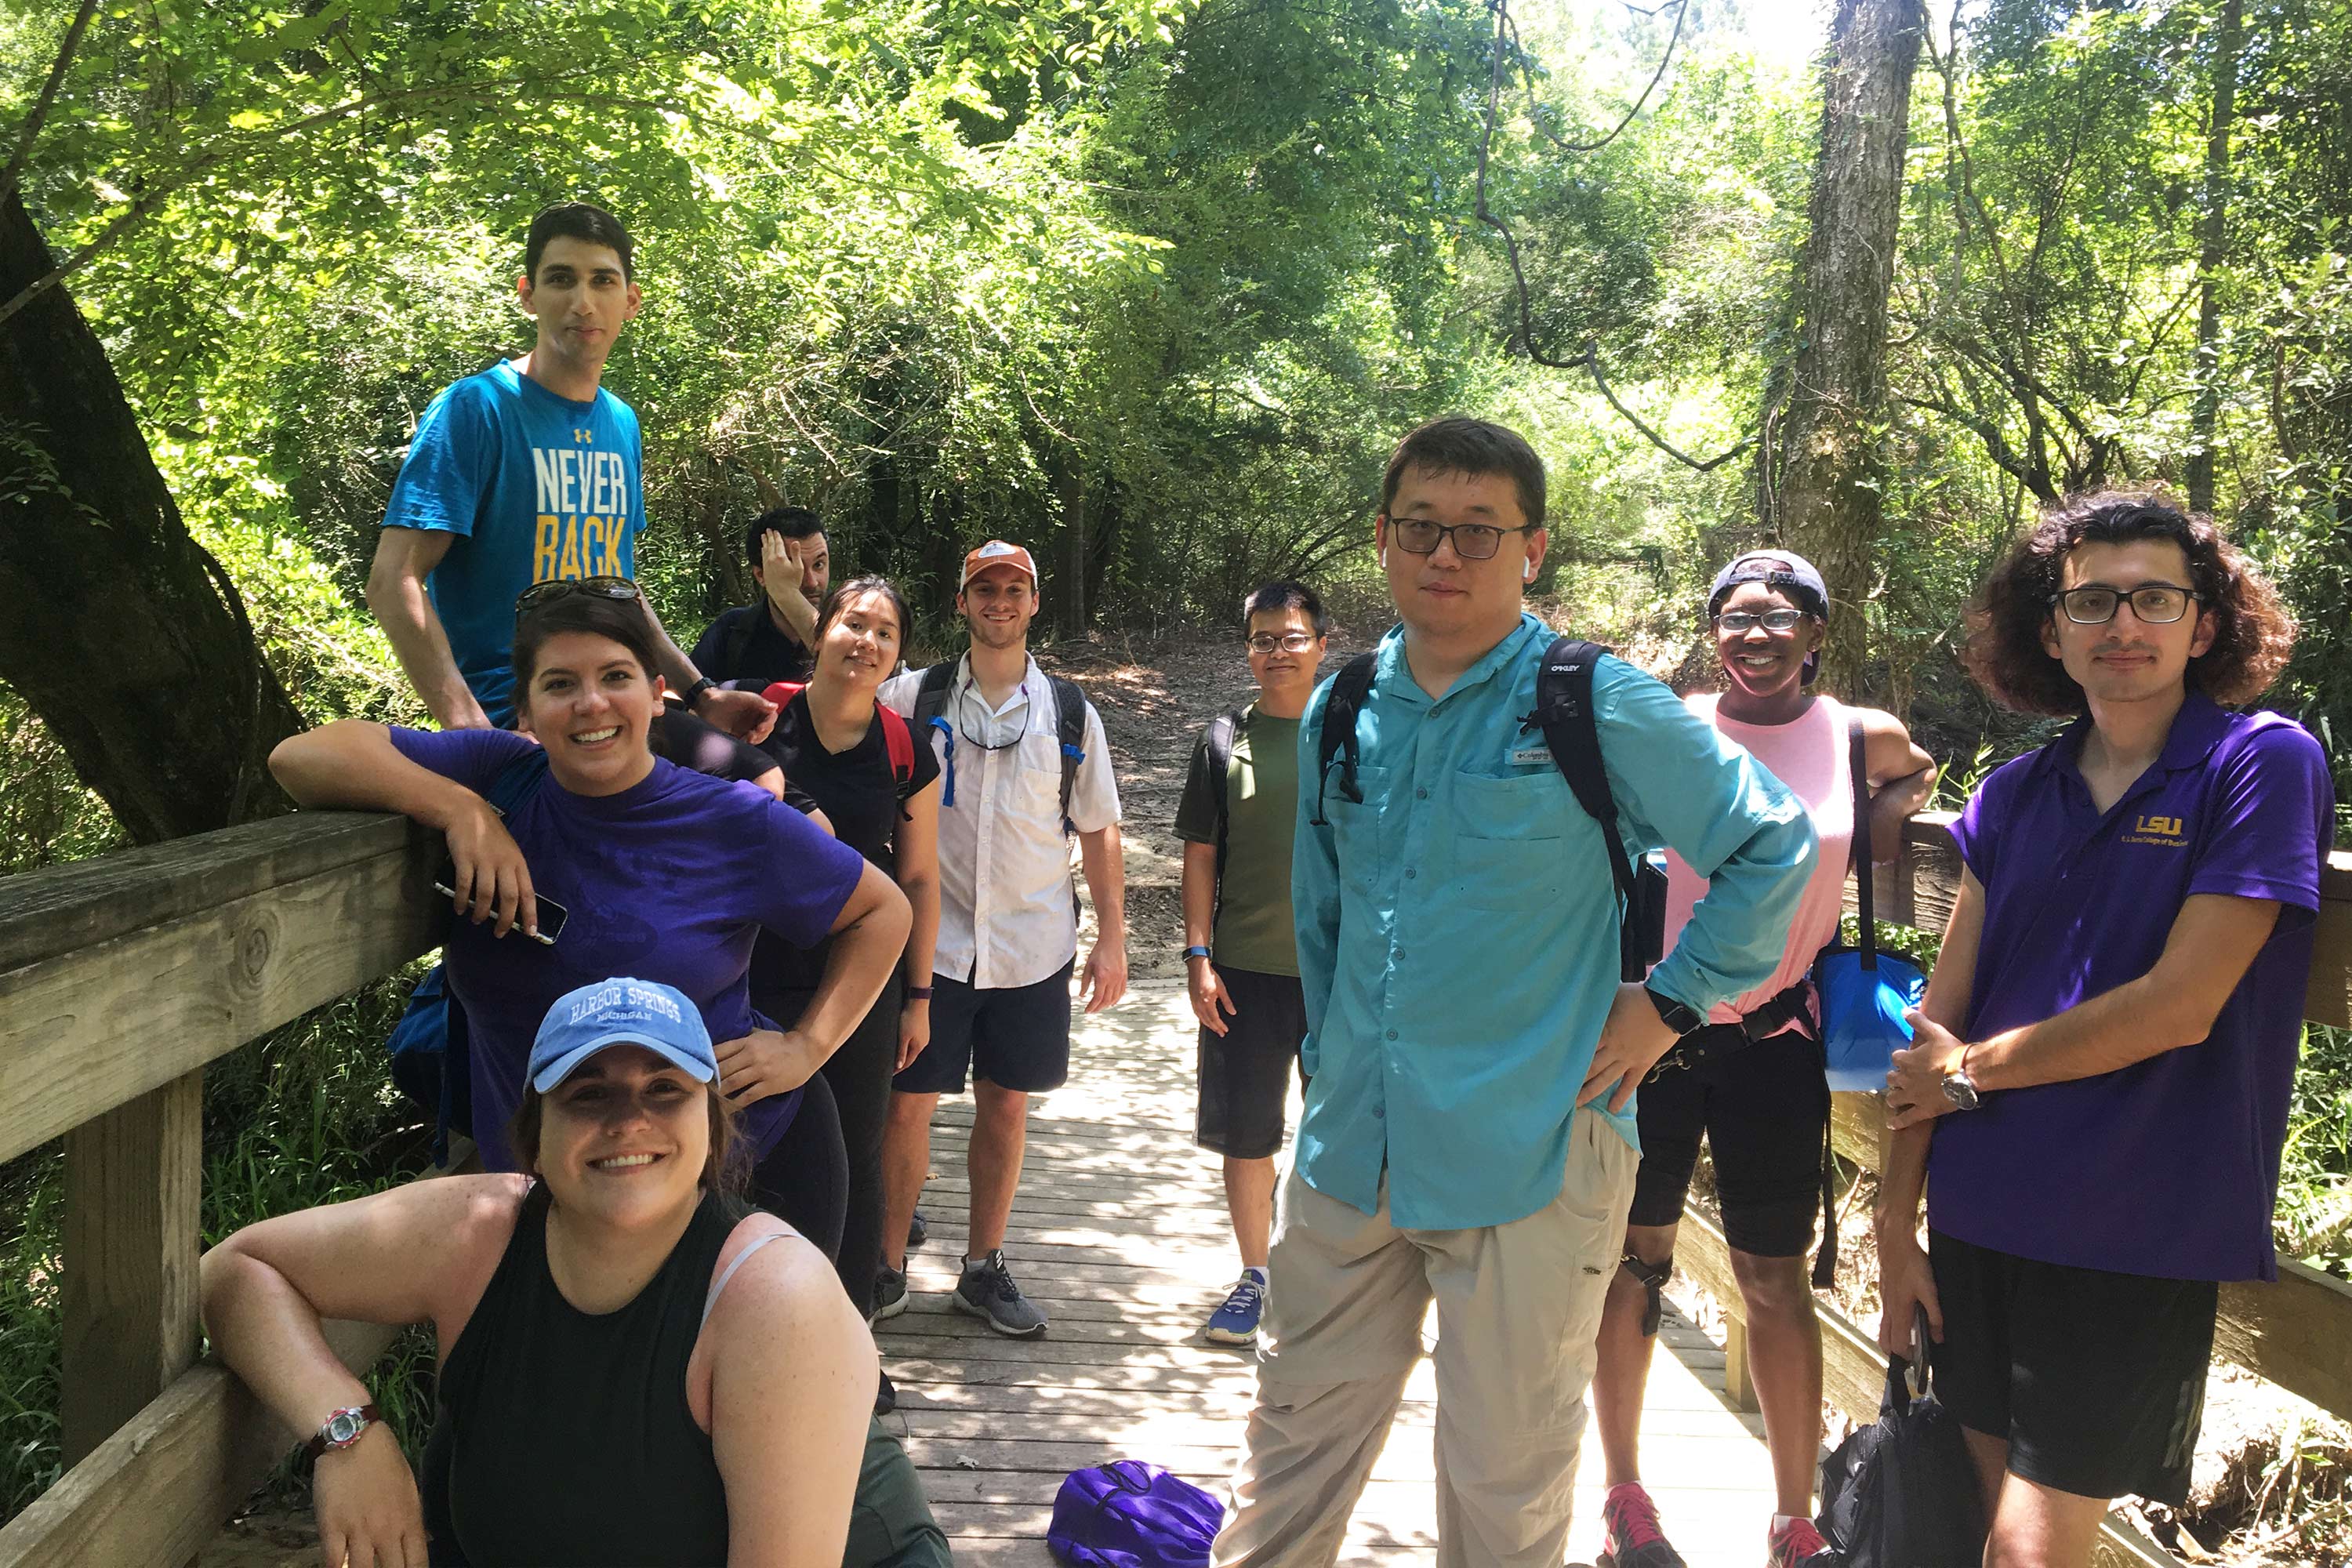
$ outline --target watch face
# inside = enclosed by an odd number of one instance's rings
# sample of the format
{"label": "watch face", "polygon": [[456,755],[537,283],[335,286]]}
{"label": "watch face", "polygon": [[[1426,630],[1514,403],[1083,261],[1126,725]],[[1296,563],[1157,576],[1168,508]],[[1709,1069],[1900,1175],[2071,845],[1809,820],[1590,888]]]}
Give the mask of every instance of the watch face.
{"label": "watch face", "polygon": [[353,1441],[365,1428],[365,1418],[354,1411],[344,1410],[336,1412],[326,1425],[326,1435],[330,1446],[344,1446]]}

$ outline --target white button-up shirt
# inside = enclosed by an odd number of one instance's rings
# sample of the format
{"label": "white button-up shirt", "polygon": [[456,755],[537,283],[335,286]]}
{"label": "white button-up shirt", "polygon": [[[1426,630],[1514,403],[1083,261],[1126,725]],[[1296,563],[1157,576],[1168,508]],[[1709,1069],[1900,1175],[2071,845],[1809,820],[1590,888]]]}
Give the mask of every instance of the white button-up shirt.
{"label": "white button-up shirt", "polygon": [[[959,662],[941,716],[954,728],[954,804],[941,802],[938,850],[942,910],[933,966],[936,973],[985,989],[1012,989],[1045,980],[1075,958],[1076,921],[1071,851],[1062,827],[1060,804],[1061,756],[1053,688],[1032,658],[1020,686],[1001,707],[992,708],[971,679],[968,657]],[[1090,701],[1068,815],[1080,833],[1098,831],[1120,822],[1120,809],[1102,721]],[[922,672],[911,671],[883,682],[877,698],[902,715],[911,716]],[[950,746],[946,737],[934,728],[925,735],[946,770]]]}

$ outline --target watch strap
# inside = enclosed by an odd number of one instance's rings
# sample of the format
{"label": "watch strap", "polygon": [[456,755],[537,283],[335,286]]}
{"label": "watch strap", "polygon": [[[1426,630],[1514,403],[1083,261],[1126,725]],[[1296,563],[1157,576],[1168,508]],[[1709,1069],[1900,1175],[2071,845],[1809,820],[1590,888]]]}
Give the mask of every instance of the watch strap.
{"label": "watch strap", "polygon": [[931,1000],[935,988],[931,985],[906,986],[903,993],[905,1000]]}
{"label": "watch strap", "polygon": [[1192,945],[1183,948],[1181,955],[1186,962],[1195,958],[1205,959],[1211,958],[1211,951],[1208,947],[1200,945]]}
{"label": "watch strap", "polygon": [[699,697],[706,692],[717,689],[719,682],[707,676],[702,676],[688,687],[682,696],[683,704],[690,710]]}

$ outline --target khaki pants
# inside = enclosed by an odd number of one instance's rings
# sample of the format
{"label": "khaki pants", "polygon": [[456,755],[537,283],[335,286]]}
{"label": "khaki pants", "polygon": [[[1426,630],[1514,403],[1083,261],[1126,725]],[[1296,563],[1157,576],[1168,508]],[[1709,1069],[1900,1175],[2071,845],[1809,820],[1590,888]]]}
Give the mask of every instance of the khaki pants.
{"label": "khaki pants", "polygon": [[1596,1115],[1580,1110],[1572,1127],[1561,1192],[1544,1210],[1503,1226],[1457,1230],[1399,1229],[1389,1223],[1386,1185],[1372,1216],[1313,1190],[1293,1170],[1282,1188],[1255,1405],[1227,1521],[1213,1549],[1213,1568],[1301,1568],[1335,1563],[1353,1509],[1383,1442],[1421,1348],[1421,1328],[1430,1301],[1437,1303],[1435,1477],[1439,1568],[1558,1568],[1564,1559],[1574,1475],[1604,1297],[1620,1253],[1639,1156]]}

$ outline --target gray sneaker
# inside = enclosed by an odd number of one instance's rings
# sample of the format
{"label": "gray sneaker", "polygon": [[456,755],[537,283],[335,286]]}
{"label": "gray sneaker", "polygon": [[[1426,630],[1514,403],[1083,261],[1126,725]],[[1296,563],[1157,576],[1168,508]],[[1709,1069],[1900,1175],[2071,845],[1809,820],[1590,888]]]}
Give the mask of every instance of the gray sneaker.
{"label": "gray sneaker", "polygon": [[902,1313],[908,1308],[908,1295],[906,1274],[885,1264],[878,1264],[873,1295],[875,1305],[868,1322],[877,1322]]}
{"label": "gray sneaker", "polygon": [[1048,1323],[1045,1312],[1023,1294],[1009,1274],[1001,1249],[992,1249],[982,1260],[966,1260],[950,1303],[955,1310],[983,1318],[996,1332],[1013,1337],[1034,1337],[1044,1333]]}

